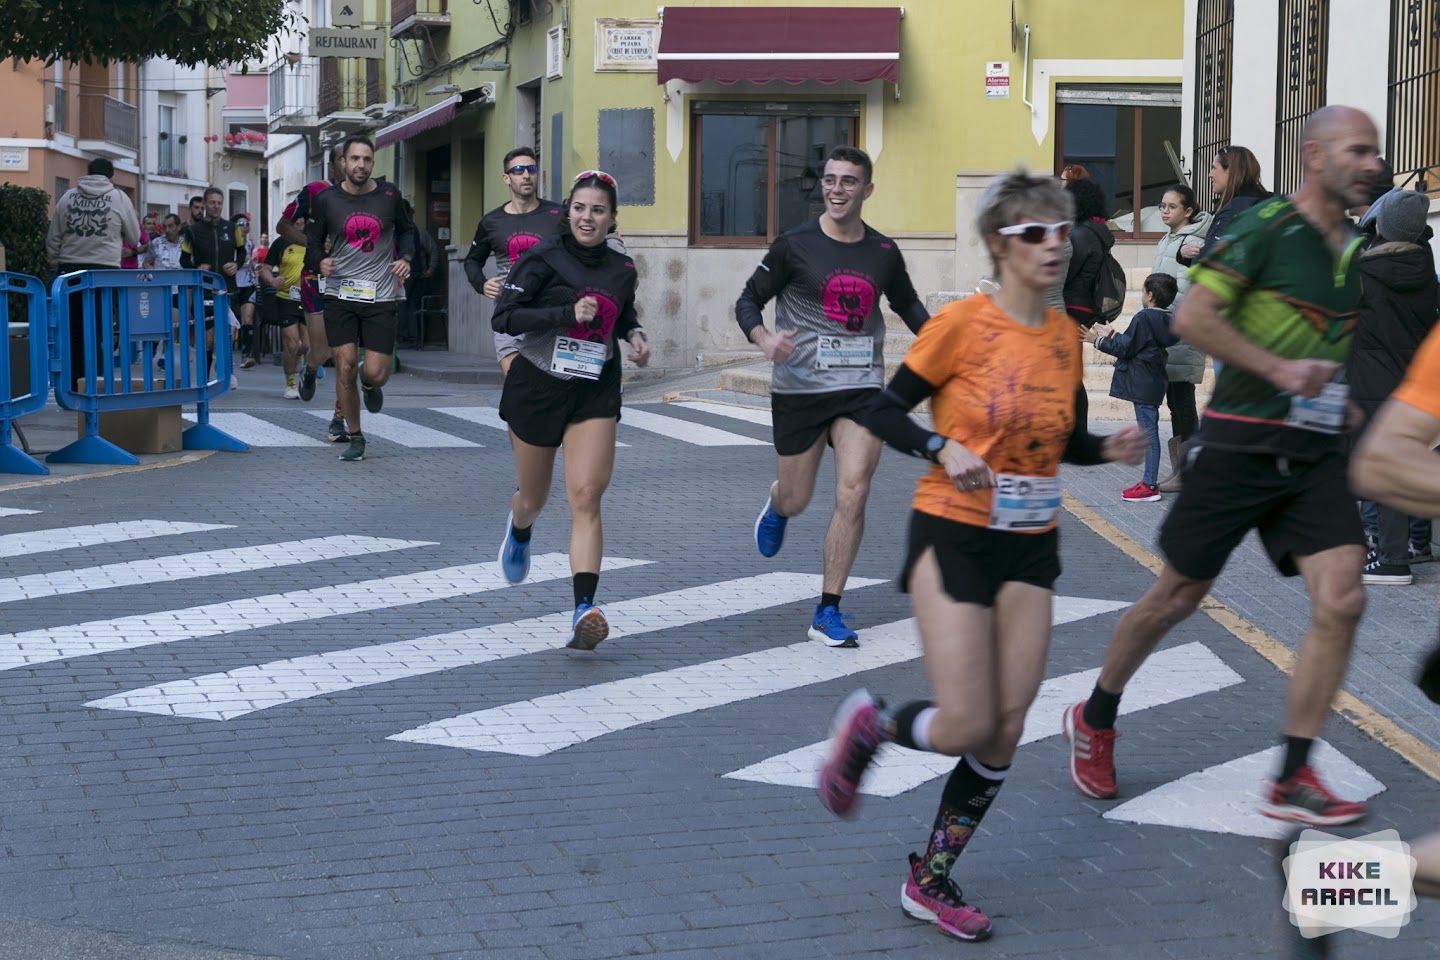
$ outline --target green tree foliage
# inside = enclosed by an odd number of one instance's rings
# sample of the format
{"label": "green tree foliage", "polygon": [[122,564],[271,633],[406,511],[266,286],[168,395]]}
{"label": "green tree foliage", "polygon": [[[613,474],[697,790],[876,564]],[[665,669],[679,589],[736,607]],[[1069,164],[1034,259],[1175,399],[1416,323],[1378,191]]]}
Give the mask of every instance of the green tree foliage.
{"label": "green tree foliage", "polygon": [[0,184],[0,243],[6,248],[6,265],[10,272],[31,274],[45,280],[48,275],[44,245],[49,223],[48,211],[50,197],[44,190],[7,183]]}
{"label": "green tree foliage", "polygon": [[211,0],[155,0],[123,4],[105,0],[3,0],[4,15],[0,20],[0,58],[110,62],[139,62],[153,57],[168,58],[185,65],[234,63],[265,57],[272,38],[301,24],[303,18],[283,0],[250,0],[240,3],[222,3]]}

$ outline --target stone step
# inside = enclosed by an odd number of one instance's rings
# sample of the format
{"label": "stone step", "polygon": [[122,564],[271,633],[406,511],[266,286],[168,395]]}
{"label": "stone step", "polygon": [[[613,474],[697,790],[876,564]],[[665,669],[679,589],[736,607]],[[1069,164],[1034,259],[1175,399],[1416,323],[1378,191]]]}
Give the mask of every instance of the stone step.
{"label": "stone step", "polygon": [[[1134,422],[1134,405],[1130,402],[1111,397],[1106,390],[1087,390],[1090,420]],[[1210,398],[1209,390],[1197,387],[1196,405],[1198,411],[1203,411]],[[1168,422],[1170,418],[1167,406],[1162,403],[1159,410],[1159,420]]]}

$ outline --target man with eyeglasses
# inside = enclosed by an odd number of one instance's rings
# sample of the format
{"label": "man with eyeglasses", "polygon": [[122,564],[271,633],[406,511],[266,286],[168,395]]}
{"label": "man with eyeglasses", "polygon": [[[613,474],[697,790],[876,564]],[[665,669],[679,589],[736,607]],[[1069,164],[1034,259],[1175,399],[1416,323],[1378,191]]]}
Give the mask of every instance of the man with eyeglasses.
{"label": "man with eyeglasses", "polygon": [[[493,301],[499,296],[505,278],[520,256],[543,239],[555,235],[563,218],[563,209],[560,204],[538,198],[539,170],[533,147],[515,147],[504,156],[502,177],[511,197],[506,203],[485,214],[478,223],[472,243],[464,262],[466,275],[475,291]],[[511,364],[520,347],[520,337],[497,332],[493,334],[497,359],[503,375],[507,375]],[[493,253],[497,267],[497,275],[486,280],[483,270],[485,262]]]}
{"label": "man with eyeglasses", "polygon": [[1280,763],[1259,810],[1264,816],[1314,826],[1348,824],[1366,815],[1366,803],[1338,798],[1318,778],[1309,757],[1343,677],[1365,601],[1362,574],[1365,541],[1346,475],[1345,430],[1359,422],[1359,409],[1349,399],[1342,368],[1350,347],[1361,291],[1358,252],[1362,242],[1344,211],[1366,200],[1379,163],[1378,136],[1372,120],[1358,110],[1333,104],[1311,114],[1301,135],[1303,182],[1295,194],[1264,199],[1237,217],[1190,272],[1191,286],[1174,321],[1175,333],[1224,364],[1185,465],[1180,493],[1159,531],[1158,544],[1167,562],[1154,585],[1120,618],[1110,640],[1093,693],[1063,713],[1063,731],[1071,741],[1070,772],[1077,789],[1091,798],[1108,799],[1118,795],[1113,754],[1116,716],[1125,685],[1166,635],[1195,611],[1235,550],[1252,528],[1282,576],[1302,575],[1311,603],[1311,620],[1297,647],[1286,706]]}
{"label": "man with eyeglasses", "polygon": [[[915,291],[896,243],[862,222],[862,207],[874,190],[871,158],[856,147],[838,147],[828,156],[820,183],[824,213],[782,234],[773,243],[736,303],[736,318],[742,330],[772,363],[772,414],[774,443],[778,457],[777,476],[753,532],[761,556],[774,557],[781,548],[787,523],[809,505],[826,443],[835,450],[836,500],[824,543],[822,593],[807,634],[810,638],[834,647],[858,647],[857,633],[846,624],[838,606],[862,539],[869,486],[881,453],[881,441],[861,424],[872,401],[883,387],[885,323],[879,304],[881,292],[908,327],[916,333],[929,316]],[[775,331],[766,329],[761,311],[772,298],[776,300]]]}

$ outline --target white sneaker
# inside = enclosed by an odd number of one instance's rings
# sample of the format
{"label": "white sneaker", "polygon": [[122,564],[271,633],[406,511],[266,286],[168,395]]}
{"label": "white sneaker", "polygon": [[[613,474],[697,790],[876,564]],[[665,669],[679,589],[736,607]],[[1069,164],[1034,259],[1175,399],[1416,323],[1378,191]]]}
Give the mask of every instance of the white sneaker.
{"label": "white sneaker", "polygon": [[293,384],[287,386],[283,394],[284,399],[299,399],[299,395],[298,388]]}
{"label": "white sneaker", "polygon": [[230,378],[229,389],[233,391],[239,389],[239,383],[236,375],[232,373]]}

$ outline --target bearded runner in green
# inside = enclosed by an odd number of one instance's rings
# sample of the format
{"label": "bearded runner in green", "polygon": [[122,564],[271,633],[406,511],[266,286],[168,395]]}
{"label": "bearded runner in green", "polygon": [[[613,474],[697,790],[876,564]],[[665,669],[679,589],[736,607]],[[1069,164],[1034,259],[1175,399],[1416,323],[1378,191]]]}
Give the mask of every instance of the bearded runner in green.
{"label": "bearded runner in green", "polygon": [[1283,576],[1303,575],[1313,611],[1291,676],[1279,770],[1266,790],[1260,812],[1273,818],[1320,826],[1348,823],[1365,816],[1366,805],[1333,795],[1310,766],[1309,755],[1343,676],[1363,606],[1364,537],[1347,483],[1342,431],[1355,420],[1340,376],[1360,295],[1356,237],[1344,210],[1365,203],[1380,165],[1376,129],[1367,116],[1351,108],[1330,105],[1310,115],[1301,137],[1302,185],[1293,196],[1272,198],[1246,211],[1191,274],[1192,285],[1174,322],[1175,334],[1226,364],[1184,468],[1181,491],[1160,532],[1159,545],[1166,562],[1154,586],[1121,617],[1110,640],[1096,687],[1088,700],[1070,707],[1061,720],[1071,744],[1070,772],[1077,789],[1094,798],[1117,796],[1114,762],[1115,721],[1125,685],[1168,632],[1193,613],[1244,536],[1253,528]]}

